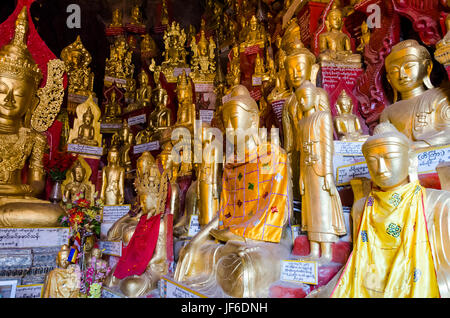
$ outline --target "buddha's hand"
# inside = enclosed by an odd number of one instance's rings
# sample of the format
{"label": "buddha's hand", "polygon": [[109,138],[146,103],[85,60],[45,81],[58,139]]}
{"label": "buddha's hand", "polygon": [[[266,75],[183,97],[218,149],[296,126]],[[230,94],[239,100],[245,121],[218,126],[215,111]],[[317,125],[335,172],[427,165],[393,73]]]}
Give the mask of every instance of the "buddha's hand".
{"label": "buddha's hand", "polygon": [[331,196],[336,195],[335,191],[334,182],[333,174],[327,174],[325,175],[324,184],[322,188],[324,191],[328,191],[329,192]]}
{"label": "buddha's hand", "polygon": [[177,281],[181,282],[186,279],[191,271],[191,269],[193,265],[194,257],[196,248],[195,245],[190,242],[182,248],[179,254],[179,256],[177,266],[175,271],[174,278]]}

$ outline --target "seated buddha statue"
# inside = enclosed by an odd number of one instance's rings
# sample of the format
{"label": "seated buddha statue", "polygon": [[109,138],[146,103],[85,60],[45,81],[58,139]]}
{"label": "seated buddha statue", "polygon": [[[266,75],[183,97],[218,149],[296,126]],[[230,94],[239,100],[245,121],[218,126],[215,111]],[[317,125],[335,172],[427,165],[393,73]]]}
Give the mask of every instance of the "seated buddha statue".
{"label": "seated buddha statue", "polygon": [[88,96],[93,92],[94,75],[89,66],[92,58],[88,51],[86,50],[81,41],[80,36],[77,36],[76,41],[62,50],[61,55],[61,59],[65,62],[69,79],[68,92],[73,94]]}
{"label": "seated buddha statue", "polygon": [[139,6],[137,5],[135,5],[132,7],[130,24],[134,26],[141,27],[145,27],[145,25],[143,22],[142,14]]}
{"label": "seated buddha statue", "polygon": [[168,25],[169,23],[169,15],[168,11],[167,0],[162,0],[162,3],[160,17],[160,24],[161,26]]}
{"label": "seated buddha statue", "polygon": [[71,141],[72,143],[93,146],[98,146],[98,142],[95,138],[95,130],[93,126],[94,116],[90,107],[84,112],[81,125],[78,128],[78,133],[76,138]]}
{"label": "seated buddha statue", "polygon": [[64,244],[58,254],[56,260],[57,267],[47,274],[44,284],[42,298],[78,298],[80,293],[80,280],[81,274],[78,265],[72,264],[69,263],[68,259],[70,252],[68,245]]}
{"label": "seated buddha statue", "polygon": [[86,164],[82,165],[81,160],[85,160],[80,158],[74,164],[71,169],[67,171],[66,175],[66,179],[63,184],[63,193],[64,197],[67,202],[73,202],[77,195],[83,194],[85,199],[92,201],[95,189],[93,184],[89,180],[92,171],[87,171],[88,165]]}
{"label": "seated buddha statue", "polygon": [[394,46],[385,61],[387,78],[394,91],[394,100],[392,104],[384,109],[380,118],[381,122],[390,122],[402,133],[414,142],[414,148],[420,148],[450,144],[450,90],[446,88],[434,88],[430,80],[430,75],[433,65],[430,54],[426,48],[420,45],[414,40],[405,40]]}
{"label": "seated buddha statue", "polygon": [[362,134],[362,130],[360,122],[357,116],[352,112],[353,108],[353,101],[349,95],[343,90],[338,98],[336,102],[336,108],[339,114],[334,119],[334,125],[337,133],[341,141],[365,141],[368,136]]}
{"label": "seated buddha statue", "polygon": [[144,58],[154,58],[157,56],[158,50],[157,46],[154,40],[150,35],[151,34],[145,34],[143,35],[142,36],[142,40],[140,44],[141,56]]}
{"label": "seated buddha statue", "polygon": [[102,122],[105,123],[120,123],[121,121],[122,108],[119,102],[117,101],[116,96],[116,91],[112,90],[111,94],[110,94],[108,102],[105,105],[105,109],[104,114],[102,117]]}
{"label": "seated buddha statue", "polygon": [[105,281],[106,286],[119,286],[122,293],[128,297],[138,297],[146,294],[156,287],[161,275],[167,274],[169,266],[168,257],[167,232],[172,220],[170,209],[166,209],[166,202],[168,198],[168,185],[167,174],[160,172],[160,163],[156,161],[149,152],[144,152],[137,161],[135,187],[138,195],[137,199],[140,209],[139,213],[135,216],[126,215],[114,223],[108,234],[108,239],[121,239],[126,248],[117,265],[111,271]]}
{"label": "seated buddha statue", "polygon": [[135,94],[135,102],[130,104],[129,105],[125,110],[125,112],[130,112],[150,105],[151,101],[152,88],[149,84],[149,79],[147,74],[143,69],[139,74],[138,76],[139,88],[136,89]]}
{"label": "seated buddha statue", "polygon": [[195,105],[193,101],[193,97],[192,84],[190,78],[189,79],[183,69],[183,73],[178,77],[177,88],[176,90],[177,92],[178,105],[177,120],[174,127],[184,127],[189,129],[193,134],[196,116],[196,112]]}
{"label": "seated buddha statue", "polygon": [[254,71],[253,76],[256,77],[263,77],[265,73],[264,61],[263,60],[259,54],[257,54],[255,61]]}
{"label": "seated buddha statue", "polygon": [[375,127],[373,136],[369,137],[362,148],[373,184],[372,190],[369,195],[355,202],[351,212],[355,236],[353,240],[354,249],[345,267],[334,279],[314,293],[311,297],[320,297],[324,296],[362,298],[375,297],[379,298],[450,297],[449,230],[450,192],[425,188],[419,184],[417,172],[417,155],[413,149],[411,140],[401,133],[391,123],[382,123]]}
{"label": "seated buddha statue", "polygon": [[343,11],[334,4],[326,18],[327,31],[319,35],[319,49],[320,53],[318,58],[319,62],[328,62],[356,64],[361,64],[361,56],[358,54],[353,54],[351,47],[351,42],[349,36],[342,31],[343,23]]}
{"label": "seated buddha statue", "polygon": [[122,23],[123,15],[122,10],[117,8],[117,9],[114,10],[112,14],[112,20],[109,26],[109,28],[114,28],[123,27],[123,21]]}
{"label": "seated buddha statue", "polygon": [[360,45],[356,48],[357,52],[362,53],[364,52],[364,49],[367,44],[369,44],[371,35],[369,28],[365,20],[363,22],[361,25],[361,31],[362,33],[360,39]]}
{"label": "seated buddha statue", "polygon": [[[34,108],[33,101],[37,96],[38,88],[42,78],[42,73],[32,56],[36,52],[30,52],[27,47],[28,29],[28,19],[27,8],[23,7],[15,23],[15,31],[12,40],[0,49],[0,206],[0,227],[46,227],[59,225],[58,218],[65,213],[62,208],[47,201],[34,198],[43,192],[45,185],[45,172],[43,168],[43,158],[47,148],[47,139],[43,132],[36,130],[26,115],[32,113],[31,122],[32,123],[37,113],[38,108]],[[27,165],[27,180],[23,183],[22,172]],[[63,95],[63,89],[55,89],[55,93]]]}
{"label": "seated buddha statue", "polygon": [[264,48],[265,44],[266,37],[266,33],[264,27],[258,23],[258,21],[255,15],[253,15],[249,22],[249,25],[245,35],[244,41],[240,44],[240,50],[242,53],[245,49],[245,48],[257,45],[260,48]]}
{"label": "seated buddha statue", "polygon": [[[230,99],[223,106],[223,118],[226,127],[232,128],[235,132],[244,131],[246,136],[240,136],[245,143],[245,152],[232,153],[241,157],[242,163],[231,160],[225,165],[223,175],[224,183],[220,198],[220,205],[213,219],[181,250],[175,273],[175,279],[186,284],[201,293],[201,288],[207,281],[209,288],[220,289],[228,296],[237,297],[267,297],[270,284],[280,279],[281,260],[288,255],[292,244],[287,226],[290,216],[291,185],[284,151],[275,145],[262,144],[255,130],[259,128],[259,111],[255,100],[251,98],[246,86],[238,85],[232,90]],[[227,138],[234,144],[237,136],[227,133]],[[269,182],[258,182],[258,180],[272,180]],[[213,239],[220,241],[218,245]]]}

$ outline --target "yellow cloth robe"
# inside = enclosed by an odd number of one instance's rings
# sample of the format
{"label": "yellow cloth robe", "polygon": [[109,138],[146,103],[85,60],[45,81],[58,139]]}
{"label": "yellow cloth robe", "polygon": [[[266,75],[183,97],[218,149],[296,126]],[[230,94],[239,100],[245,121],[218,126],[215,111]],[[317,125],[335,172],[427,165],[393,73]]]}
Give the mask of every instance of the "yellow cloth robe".
{"label": "yellow cloth robe", "polygon": [[439,292],[432,254],[427,231],[424,206],[426,191],[418,182],[406,184],[400,188],[390,192],[372,191],[366,202],[357,238],[354,244],[354,249],[331,297],[363,298],[368,297],[380,298],[439,297]]}

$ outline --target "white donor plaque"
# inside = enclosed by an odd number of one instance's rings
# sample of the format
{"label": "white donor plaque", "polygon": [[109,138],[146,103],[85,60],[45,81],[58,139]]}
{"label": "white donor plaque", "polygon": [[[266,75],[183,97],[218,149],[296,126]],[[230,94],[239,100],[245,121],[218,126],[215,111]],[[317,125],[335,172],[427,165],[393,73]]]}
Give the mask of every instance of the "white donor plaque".
{"label": "white donor plaque", "polygon": [[159,150],[160,148],[159,141],[153,141],[155,142],[151,142],[143,144],[133,146],[133,153],[135,154],[139,154],[144,152],[147,151]]}
{"label": "white donor plaque", "polygon": [[183,73],[183,69],[185,71],[186,75],[189,75],[191,73],[191,69],[189,68],[174,68],[173,75],[175,77],[177,77]]}
{"label": "white donor plaque", "polygon": [[112,83],[117,82],[115,83],[125,85],[127,84],[127,80],[125,79],[116,78],[109,76],[105,76],[104,79],[104,81]]}
{"label": "white donor plaque", "polygon": [[52,247],[67,244],[69,237],[69,227],[59,228],[0,228],[0,248],[23,248],[46,247]]}
{"label": "white donor plaque", "polygon": [[122,242],[120,241],[99,241],[99,244],[100,248],[103,252],[103,254],[121,257],[122,255]]}
{"label": "white donor plaque", "polygon": [[115,222],[129,212],[131,208],[131,205],[105,205],[103,208],[103,222],[108,223],[113,223]]}
{"label": "white donor plaque", "polygon": [[205,83],[196,83],[195,86],[195,92],[204,93],[208,92],[212,92],[214,88],[214,86],[213,84]]}
{"label": "white donor plaque", "polygon": [[198,217],[200,216],[198,215],[191,215],[189,225],[188,237],[192,237],[196,235],[201,230]]}
{"label": "white donor plaque", "polygon": [[140,115],[128,118],[128,125],[130,126],[137,125],[142,123],[146,123],[146,114],[142,114]]}
{"label": "white donor plaque", "polygon": [[37,284],[33,285],[21,285],[17,286],[15,299],[16,298],[41,298],[42,293],[43,289],[43,284]]}
{"label": "white donor plaque", "polygon": [[262,85],[262,78],[260,77],[252,77],[252,85],[254,86],[258,86]]}
{"label": "white donor plaque", "polygon": [[183,285],[175,282],[167,277],[163,276],[160,282],[160,292],[161,298],[206,298],[206,296],[202,295]]}
{"label": "white donor plaque", "polygon": [[281,280],[285,281],[296,282],[317,285],[318,283],[318,269],[317,262],[313,261],[306,261],[286,260],[282,260]]}
{"label": "white donor plaque", "polygon": [[101,156],[103,155],[103,149],[102,147],[88,146],[89,145],[73,144],[69,143],[68,146],[68,152],[80,153],[84,154],[88,154],[92,155]]}
{"label": "white donor plaque", "polygon": [[335,139],[334,144],[334,150],[336,155],[351,156],[363,156],[362,151],[362,144],[365,142],[356,142],[336,141]]}
{"label": "white donor plaque", "polygon": [[417,153],[418,159],[418,174],[432,173],[436,172],[436,168],[439,163],[444,162],[450,162],[450,146],[444,146],[440,147],[425,149]]}
{"label": "white donor plaque", "polygon": [[370,174],[366,163],[364,162],[360,162],[362,163],[350,164],[352,165],[342,166],[337,168],[336,177],[336,185],[339,186],[348,185],[352,179],[365,177],[366,178],[370,179]]}
{"label": "white donor plaque", "polygon": [[201,121],[206,122],[206,123],[210,124],[213,118],[214,114],[214,110],[200,110],[200,117]]}

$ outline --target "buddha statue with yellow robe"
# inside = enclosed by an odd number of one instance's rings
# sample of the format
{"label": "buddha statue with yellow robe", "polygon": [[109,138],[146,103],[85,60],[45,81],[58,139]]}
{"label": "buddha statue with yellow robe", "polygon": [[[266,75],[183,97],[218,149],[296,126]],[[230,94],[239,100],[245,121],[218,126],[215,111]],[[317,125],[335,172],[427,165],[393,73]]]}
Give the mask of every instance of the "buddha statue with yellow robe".
{"label": "buddha statue with yellow robe", "polygon": [[385,61],[387,78],[394,91],[394,102],[383,110],[380,118],[380,122],[390,122],[402,133],[414,142],[414,148],[420,148],[450,144],[450,90],[446,88],[434,88],[430,80],[430,76],[433,65],[430,54],[427,49],[414,40],[405,40],[394,46]]}
{"label": "buddha statue with yellow robe", "polygon": [[[227,134],[228,141],[241,149],[228,158],[238,160],[229,160],[224,168],[223,177],[224,184],[222,190],[219,208],[212,220],[181,250],[174,278],[201,292],[207,282],[208,291],[222,291],[219,297],[225,294],[234,297],[267,297],[270,284],[280,279],[281,260],[288,255],[292,244],[287,227],[289,222],[291,202],[291,190],[289,172],[286,163],[286,155],[281,148],[261,142],[256,131],[259,126],[259,112],[257,104],[251,97],[245,86],[239,85],[232,90],[230,99],[223,105],[223,116],[225,127],[230,128],[235,134]],[[234,142],[236,137],[244,149]],[[219,240],[220,244],[215,243],[214,239]]]}
{"label": "buddha statue with yellow robe", "polygon": [[[43,132],[50,127],[59,110],[60,103],[54,116],[49,112],[52,105],[47,105],[46,102],[57,94],[63,95],[64,87],[52,86],[50,95],[41,98],[36,108],[35,100],[42,92],[49,88],[48,84],[42,89],[37,90],[43,75],[27,47],[28,29],[28,19],[27,8],[23,7],[15,23],[15,32],[11,41],[0,49],[0,214],[0,227],[47,227],[59,225],[58,218],[65,213],[62,208],[47,201],[34,198],[43,192],[45,185],[45,173],[43,165],[43,157],[48,147],[46,137]],[[22,172],[27,164],[27,182],[23,183]],[[48,76],[56,76],[50,68],[50,63],[58,60],[48,62]],[[56,83],[59,78],[52,78]],[[41,119],[37,124],[36,119]]]}

